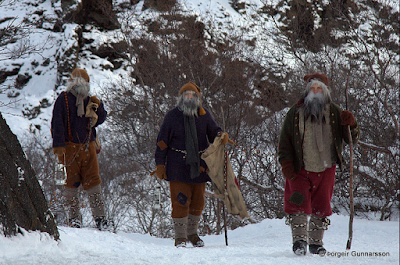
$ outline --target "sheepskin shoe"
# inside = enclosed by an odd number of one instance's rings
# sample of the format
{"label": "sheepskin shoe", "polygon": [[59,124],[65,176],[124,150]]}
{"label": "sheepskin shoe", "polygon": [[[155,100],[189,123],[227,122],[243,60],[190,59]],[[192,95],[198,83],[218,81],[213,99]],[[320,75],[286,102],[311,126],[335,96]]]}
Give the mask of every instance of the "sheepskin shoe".
{"label": "sheepskin shoe", "polygon": [[108,221],[104,218],[106,217],[99,217],[95,219],[96,227],[98,230],[103,231],[108,231],[110,227],[109,228]]}
{"label": "sheepskin shoe", "polygon": [[186,247],[186,238],[176,238],[175,241],[175,247],[179,248],[184,247]]}
{"label": "sheepskin shoe", "polygon": [[69,227],[76,228],[81,228],[82,225],[80,220],[78,219],[72,218],[74,219],[69,219],[68,224]]}
{"label": "sheepskin shoe", "polygon": [[306,255],[307,249],[307,245],[306,241],[302,240],[298,240],[293,243],[293,252],[297,255],[299,256]]}
{"label": "sheepskin shoe", "polygon": [[311,254],[318,254],[316,255],[324,256],[326,254],[326,250],[322,245],[310,244],[309,246],[309,250]]}
{"label": "sheepskin shoe", "polygon": [[200,237],[196,234],[192,235],[189,235],[188,237],[188,241],[190,241],[194,247],[204,247],[204,241],[202,239],[198,238]]}

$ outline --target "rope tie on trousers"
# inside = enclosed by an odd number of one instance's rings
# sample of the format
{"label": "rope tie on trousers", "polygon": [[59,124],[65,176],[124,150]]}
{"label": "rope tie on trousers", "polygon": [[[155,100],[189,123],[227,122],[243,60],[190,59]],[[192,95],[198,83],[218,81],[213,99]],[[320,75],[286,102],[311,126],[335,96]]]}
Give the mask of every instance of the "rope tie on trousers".
{"label": "rope tie on trousers", "polygon": [[[330,225],[330,219],[329,219],[326,217],[322,218],[318,218],[322,221],[322,225],[320,225],[320,226],[315,223],[316,222],[310,219],[310,225],[312,225],[316,228],[312,229],[309,229],[309,231],[326,230],[328,230],[328,225]],[[315,217],[313,217],[316,219],[319,219]]]}
{"label": "rope tie on trousers", "polygon": [[309,243],[312,244],[323,245],[323,241],[322,241],[324,233],[324,231],[328,229],[328,225],[330,224],[330,220],[326,217],[320,218],[313,216],[310,217],[308,234],[309,236]]}

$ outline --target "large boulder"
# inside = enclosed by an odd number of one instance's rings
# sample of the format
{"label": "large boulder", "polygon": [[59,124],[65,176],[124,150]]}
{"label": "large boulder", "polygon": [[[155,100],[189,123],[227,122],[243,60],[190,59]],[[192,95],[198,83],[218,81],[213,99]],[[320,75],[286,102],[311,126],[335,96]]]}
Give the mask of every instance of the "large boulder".
{"label": "large boulder", "polygon": [[0,112],[0,233],[6,236],[11,236],[20,232],[22,228],[26,230],[37,230],[49,233],[55,240],[59,240],[59,233],[53,215],[49,209],[48,205],[34,171],[23,150],[16,136],[12,132]]}

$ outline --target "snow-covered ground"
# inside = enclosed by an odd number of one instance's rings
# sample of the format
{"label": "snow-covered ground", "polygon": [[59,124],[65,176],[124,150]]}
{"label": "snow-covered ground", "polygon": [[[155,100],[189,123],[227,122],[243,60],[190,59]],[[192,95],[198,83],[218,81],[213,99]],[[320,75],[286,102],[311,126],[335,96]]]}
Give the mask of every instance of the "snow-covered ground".
{"label": "snow-covered ground", "polygon": [[383,222],[360,219],[354,219],[354,230],[352,246],[350,250],[345,249],[348,236],[348,216],[333,215],[331,219],[331,224],[324,238],[325,246],[328,252],[326,256],[322,257],[309,254],[301,257],[294,255],[291,249],[291,237],[289,227],[284,224],[284,220],[274,219],[267,219],[257,224],[253,224],[228,232],[228,240],[229,246],[225,246],[225,240],[224,235],[204,236],[205,248],[174,248],[172,239],[162,239],[142,234],[100,232],[93,228],[87,228],[77,229],[65,227],[59,227],[61,241],[56,242],[45,233],[31,232],[11,238],[0,237],[0,264],[14,265],[23,264],[126,264],[172,264],[176,265],[185,264],[227,264],[231,265],[258,264],[319,264],[353,264],[399,264],[399,221],[387,221]]}
{"label": "snow-covered ground", "polygon": [[[44,233],[30,232],[10,238],[0,237],[0,264],[14,265],[23,264],[170,264],[178,265],[183,264],[312,264],[399,264],[399,221],[382,222],[359,219],[354,219],[354,236],[351,251],[345,250],[348,234],[348,216],[331,216],[331,225],[325,235],[324,240],[328,253],[325,257],[313,256],[297,257],[292,253],[290,229],[284,224],[284,220],[268,219],[258,224],[254,224],[228,232],[229,247],[225,246],[224,235],[203,237],[206,247],[198,248],[175,249],[172,239],[162,239],[139,234],[100,232],[92,228],[74,229],[66,227],[59,227],[61,241],[57,242]],[[39,116],[29,121],[20,111],[37,106],[42,99],[47,99],[51,105],[62,87],[55,88],[57,72],[57,58],[65,48],[74,45],[72,35],[75,24],[66,24],[62,32],[52,32],[52,25],[45,23],[41,29],[32,29],[29,39],[30,43],[43,49],[38,53],[34,53],[22,58],[7,60],[0,56],[0,71],[12,71],[16,65],[20,65],[19,74],[33,76],[23,89],[14,88],[16,76],[7,77],[0,89],[7,89],[0,96],[0,111],[7,121],[11,129],[21,140],[27,134],[31,124],[40,125],[45,136],[49,137],[49,129],[52,107],[42,108]],[[34,12],[44,9],[44,16],[50,20],[56,18],[56,12],[61,12],[61,1],[0,0],[0,18],[14,17],[16,25],[26,18],[33,22],[40,17]],[[186,8],[200,15],[215,12],[215,20],[234,20],[240,26],[246,26],[246,21],[235,12],[229,5],[230,0],[209,1],[193,0],[186,3]],[[81,60],[77,67],[88,69],[94,95],[99,91],[102,83],[113,77],[101,69],[101,60],[92,59],[88,62]],[[261,1],[252,0],[254,7]],[[47,59],[51,60],[49,64],[44,63]],[[13,50],[11,43],[7,49]]]}

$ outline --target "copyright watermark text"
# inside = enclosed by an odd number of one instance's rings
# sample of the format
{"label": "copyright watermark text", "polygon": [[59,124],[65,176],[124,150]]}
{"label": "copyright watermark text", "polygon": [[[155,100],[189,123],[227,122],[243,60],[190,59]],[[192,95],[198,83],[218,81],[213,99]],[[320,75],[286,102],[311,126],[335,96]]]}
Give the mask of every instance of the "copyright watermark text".
{"label": "copyright watermark text", "polygon": [[342,252],[326,252],[325,256],[328,257],[335,257],[339,258],[346,257],[386,257],[390,256],[390,252],[385,252],[363,251],[346,251]]}

